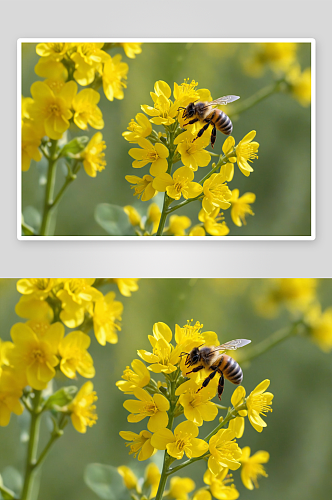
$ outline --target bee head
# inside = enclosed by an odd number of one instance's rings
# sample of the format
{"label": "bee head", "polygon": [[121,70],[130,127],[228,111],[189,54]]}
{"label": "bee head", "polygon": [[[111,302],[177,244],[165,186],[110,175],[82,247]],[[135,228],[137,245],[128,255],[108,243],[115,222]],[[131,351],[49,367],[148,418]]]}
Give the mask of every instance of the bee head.
{"label": "bee head", "polygon": [[178,111],[181,109],[185,110],[183,112],[182,118],[190,118],[194,116],[195,114],[195,106],[194,102],[191,102],[186,108],[182,107],[180,107],[179,106]]}
{"label": "bee head", "polygon": [[186,359],[185,365],[188,367],[198,363],[200,359],[200,354],[199,349],[198,347],[194,347],[188,355]]}

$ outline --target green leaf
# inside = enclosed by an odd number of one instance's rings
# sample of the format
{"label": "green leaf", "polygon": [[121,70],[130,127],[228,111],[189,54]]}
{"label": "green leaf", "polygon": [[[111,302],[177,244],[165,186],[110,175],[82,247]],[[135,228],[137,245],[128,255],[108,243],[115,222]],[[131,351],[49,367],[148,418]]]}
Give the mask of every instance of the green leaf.
{"label": "green leaf", "polygon": [[27,206],[23,211],[23,218],[25,223],[29,226],[31,226],[36,234],[39,234],[39,231],[41,223],[41,215],[37,209],[35,207],[31,206]]}
{"label": "green leaf", "polygon": [[77,387],[75,386],[68,386],[60,389],[50,396],[46,402],[45,407],[46,408],[54,408],[52,407],[57,406],[61,407],[66,405],[72,401],[77,391]]}
{"label": "green leaf", "polygon": [[2,477],[0,474],[0,489],[3,500],[12,500],[18,497],[21,491],[23,483],[22,478],[19,472],[15,468],[8,466],[3,470]]}
{"label": "green leaf", "polygon": [[89,137],[85,136],[81,136],[75,138],[64,146],[60,152],[59,156],[64,157],[71,157],[81,152],[85,148],[89,141]]}
{"label": "green leaf", "polygon": [[106,203],[97,205],[95,212],[95,219],[98,224],[110,235],[115,236],[134,235],[135,233],[129,221],[128,215],[124,211],[122,207],[115,205],[107,204]]}
{"label": "green leaf", "polygon": [[123,479],[115,467],[112,466],[94,463],[95,464],[90,464],[86,467],[84,475],[84,480],[88,487],[97,494],[98,497],[107,500],[130,500],[130,493],[124,485]]}

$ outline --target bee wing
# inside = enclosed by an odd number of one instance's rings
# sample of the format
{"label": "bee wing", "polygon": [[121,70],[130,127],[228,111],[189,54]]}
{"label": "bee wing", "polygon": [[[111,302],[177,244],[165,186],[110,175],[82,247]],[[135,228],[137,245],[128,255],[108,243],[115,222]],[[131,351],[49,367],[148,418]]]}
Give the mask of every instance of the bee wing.
{"label": "bee wing", "polygon": [[230,341],[220,345],[215,348],[211,353],[211,354],[217,351],[235,350],[248,344],[252,341],[251,340],[243,339],[237,339]]}
{"label": "bee wing", "polygon": [[226,105],[229,103],[233,102],[241,97],[233,95],[228,95],[219,98],[213,101],[208,103],[208,105]]}

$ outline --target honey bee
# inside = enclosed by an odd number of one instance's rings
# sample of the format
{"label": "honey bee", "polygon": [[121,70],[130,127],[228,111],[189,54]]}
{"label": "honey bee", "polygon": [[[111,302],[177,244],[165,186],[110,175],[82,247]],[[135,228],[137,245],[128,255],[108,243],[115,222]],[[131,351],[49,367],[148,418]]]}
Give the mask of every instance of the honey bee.
{"label": "honey bee", "polygon": [[240,98],[239,96],[231,95],[221,97],[213,101],[209,102],[192,102],[186,107],[180,107],[177,109],[184,109],[182,117],[191,119],[188,123],[184,124],[184,127],[190,124],[194,124],[198,121],[206,123],[199,131],[194,141],[198,138],[201,137],[204,131],[208,129],[209,125],[214,125],[211,134],[211,146],[213,149],[216,139],[216,133],[217,129],[225,135],[229,135],[232,133],[233,127],[231,120],[224,112],[216,108],[211,107],[215,105],[226,105]]}
{"label": "honey bee", "polygon": [[187,375],[194,372],[197,372],[204,368],[211,371],[210,375],[204,379],[201,387],[197,392],[207,386],[218,372],[220,375],[218,386],[218,396],[220,400],[224,389],[224,378],[237,385],[242,383],[243,377],[243,373],[241,368],[237,362],[231,357],[222,353],[228,350],[235,350],[248,344],[252,341],[244,339],[236,339],[217,346],[205,346],[195,347],[188,353],[182,353],[182,355],[187,354],[185,364],[188,368],[199,363],[200,364],[185,374]]}

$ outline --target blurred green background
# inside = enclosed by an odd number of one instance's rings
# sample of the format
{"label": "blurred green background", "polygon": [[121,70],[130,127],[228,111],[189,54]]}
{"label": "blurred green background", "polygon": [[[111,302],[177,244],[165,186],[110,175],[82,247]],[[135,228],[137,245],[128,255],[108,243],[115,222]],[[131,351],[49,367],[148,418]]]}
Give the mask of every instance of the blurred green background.
{"label": "blurred green background", "polygon": [[[88,177],[83,170],[79,172],[78,178],[69,188],[59,206],[55,235],[104,235],[108,234],[94,221],[94,210],[98,203],[109,203],[123,206],[132,204],[144,215],[150,202],[142,202],[133,197],[129,184],[125,179],[125,175],[142,175],[148,173],[148,167],[138,170],[132,168],[132,159],[128,154],[131,145],[122,138],[122,132],[126,130],[129,122],[139,111],[142,104],[153,104],[149,93],[157,80],[164,80],[173,88],[174,82],[181,84],[185,78],[198,82],[198,88],[209,88],[214,99],[229,94],[239,95],[243,101],[273,81],[274,75],[269,68],[261,78],[252,78],[244,73],[242,64],[248,56],[253,44],[153,43],[142,44],[142,53],[129,60],[121,49],[111,50],[111,55],[121,52],[129,67],[128,77],[124,100],[107,101],[101,89],[100,107],[104,115],[105,127],[102,131],[106,146],[106,169],[93,178]],[[255,217],[247,216],[248,225],[238,228],[231,222],[229,210],[225,212],[226,221],[231,229],[230,235],[284,236],[295,236],[310,235],[311,148],[310,129],[310,108],[305,108],[289,95],[277,94],[264,100],[248,111],[244,112],[234,124],[233,135],[237,143],[251,130],[258,131],[255,140],[260,143],[259,158],[253,162],[254,171],[248,179],[236,167],[234,179],[230,184],[230,189],[239,188],[241,194],[248,191],[256,193],[257,199],[253,206]],[[23,174],[23,208],[32,205],[40,210],[43,205],[44,187],[39,186],[39,178],[45,176],[45,166],[37,166],[33,161],[30,170]],[[23,44],[23,97],[30,97],[30,85],[38,78],[34,72],[34,67],[39,58],[35,51],[35,44]],[[303,70],[310,65],[310,43],[298,44],[298,59]],[[189,216],[193,224],[197,223],[198,206],[194,203],[175,213]],[[219,153],[226,137],[218,132],[215,152]],[[82,135],[82,131],[73,125],[70,129],[71,136]],[[197,180],[202,179],[208,167],[199,169]],[[63,184],[63,171],[58,177],[58,187]],[[225,110],[232,118],[230,105]],[[90,128],[90,137],[97,131]],[[162,203],[162,196],[158,195],[158,203]]]}
{"label": "blurred green background", "polygon": [[[148,462],[140,463],[129,457],[125,443],[119,436],[119,430],[131,430],[138,432],[144,428],[146,423],[130,424],[126,421],[128,413],[121,405],[128,398],[116,388],[115,382],[120,379],[124,368],[137,358],[136,349],[150,349],[148,338],[154,323],[160,321],[167,323],[173,330],[176,323],[182,326],[190,319],[203,323],[205,330],[216,331],[221,342],[237,338],[249,338],[255,344],[279,328],[289,324],[289,315],[284,309],[278,318],[270,320],[257,316],[254,303],[266,284],[263,279],[141,279],[138,291],[128,298],[117,296],[124,304],[123,322],[118,344],[101,347],[93,336],[90,350],[97,371],[93,382],[98,395],[97,407],[98,422],[83,435],[76,432],[70,423],[65,430],[65,436],[56,443],[44,465],[39,499],[57,500],[61,498],[87,500],[98,498],[83,483],[83,473],[86,465],[95,462],[117,466],[124,464],[132,466],[138,473],[144,469]],[[258,434],[247,421],[244,435],[239,441],[240,448],[249,445],[253,453],[259,450],[268,450],[271,460],[265,465],[269,478],[260,477],[258,490],[250,492],[243,487],[238,470],[234,472],[235,483],[243,498],[278,500],[282,498],[289,500],[311,500],[315,498],[328,498],[331,492],[332,436],[330,429],[332,412],[332,372],[331,355],[325,354],[308,339],[291,338],[252,362],[249,367],[244,367],[244,384],[247,394],[266,378],[271,380],[270,390],[274,395],[273,412],[266,415],[267,428]],[[0,472],[9,464],[22,471],[24,465],[26,444],[19,443],[19,435],[25,419],[13,416],[8,427],[0,428]],[[15,315],[14,308],[20,296],[16,289],[16,279],[2,279],[0,283],[1,298],[0,303],[1,338],[7,341],[12,324],[22,320]],[[318,289],[318,297],[324,309],[332,304],[332,279],[320,279]],[[200,462],[182,470],[183,475],[195,478],[197,487],[202,485],[204,464]],[[235,386],[226,381],[222,404],[228,405]],[[204,429],[199,432],[205,435],[214,427],[213,423],[204,423]],[[41,432],[44,438],[47,434],[45,421]],[[57,384],[71,383],[63,377]],[[81,386],[85,379],[80,378],[77,384]]]}

